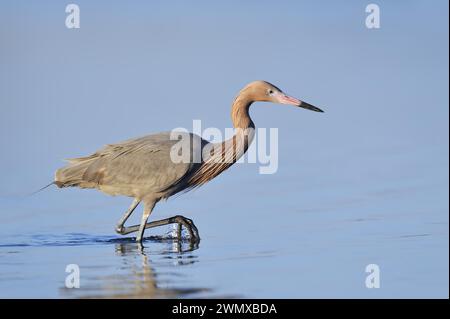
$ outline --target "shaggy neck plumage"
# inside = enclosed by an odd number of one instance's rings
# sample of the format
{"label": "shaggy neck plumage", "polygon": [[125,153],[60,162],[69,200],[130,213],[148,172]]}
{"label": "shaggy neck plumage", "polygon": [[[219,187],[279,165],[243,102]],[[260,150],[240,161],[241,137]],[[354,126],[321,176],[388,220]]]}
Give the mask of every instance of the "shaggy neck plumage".
{"label": "shaggy neck plumage", "polygon": [[244,88],[236,98],[233,103],[231,113],[232,122],[235,129],[235,133],[233,137],[222,142],[216,143],[210,143],[205,147],[209,148],[205,159],[205,151],[204,156],[201,166],[197,172],[190,178],[189,183],[192,187],[197,187],[207,182],[220,174],[231,166],[246,152],[254,137],[254,124],[249,115],[249,111],[250,105],[254,102]]}

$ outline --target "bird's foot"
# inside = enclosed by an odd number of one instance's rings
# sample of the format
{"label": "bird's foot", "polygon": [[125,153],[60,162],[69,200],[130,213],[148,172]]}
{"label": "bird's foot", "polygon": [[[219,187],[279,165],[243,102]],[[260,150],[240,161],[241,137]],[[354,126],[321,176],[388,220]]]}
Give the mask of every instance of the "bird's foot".
{"label": "bird's foot", "polygon": [[179,215],[170,218],[170,223],[174,223],[178,224],[177,235],[178,239],[181,240],[181,235],[182,225],[186,228],[188,232],[190,237],[190,241],[195,242],[199,242],[200,238],[197,227],[195,225],[192,220],[183,216]]}

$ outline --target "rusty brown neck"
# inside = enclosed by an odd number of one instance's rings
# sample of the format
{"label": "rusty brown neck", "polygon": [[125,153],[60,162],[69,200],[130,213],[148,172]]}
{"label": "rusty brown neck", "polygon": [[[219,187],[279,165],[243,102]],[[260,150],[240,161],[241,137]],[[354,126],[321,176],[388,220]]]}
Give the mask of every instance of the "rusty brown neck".
{"label": "rusty brown neck", "polygon": [[235,154],[235,160],[239,159],[247,150],[253,139],[255,126],[249,115],[249,109],[251,105],[254,101],[246,90],[247,89],[243,89],[236,98],[233,103],[231,111],[231,116],[233,125],[235,129],[235,135],[230,139],[223,142],[225,148],[230,148],[232,147]]}
{"label": "rusty brown neck", "polygon": [[251,128],[255,128],[254,124],[249,115],[249,111],[250,105],[254,102],[247,94],[244,89],[236,98],[232,106],[231,112],[231,116],[234,128],[244,129]]}
{"label": "rusty brown neck", "polygon": [[232,106],[231,114],[233,125],[235,129],[235,134],[230,139],[217,143],[212,143],[214,151],[212,156],[206,159],[204,158],[200,168],[190,179],[189,182],[190,187],[197,187],[203,184],[217,176],[234,164],[247,150],[251,143],[254,137],[254,124],[249,115],[249,107],[254,101],[243,89],[235,100]]}

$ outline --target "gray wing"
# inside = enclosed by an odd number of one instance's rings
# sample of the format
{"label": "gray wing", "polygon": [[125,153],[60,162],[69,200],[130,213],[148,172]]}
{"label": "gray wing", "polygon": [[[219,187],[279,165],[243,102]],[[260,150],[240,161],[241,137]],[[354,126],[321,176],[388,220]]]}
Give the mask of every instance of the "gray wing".
{"label": "gray wing", "polygon": [[106,186],[110,188],[122,189],[124,194],[132,189],[136,192],[142,191],[165,192],[169,196],[183,189],[183,180],[197,169],[197,162],[191,157],[201,151],[203,140],[196,135],[189,133],[180,133],[178,138],[189,139],[191,156],[189,161],[175,163],[171,156],[171,152],[179,140],[171,140],[169,132],[164,132],[125,141],[120,143],[108,145],[89,156],[85,157],[70,159],[68,166],[57,171],[55,183],[61,187],[68,186],[93,187]]}

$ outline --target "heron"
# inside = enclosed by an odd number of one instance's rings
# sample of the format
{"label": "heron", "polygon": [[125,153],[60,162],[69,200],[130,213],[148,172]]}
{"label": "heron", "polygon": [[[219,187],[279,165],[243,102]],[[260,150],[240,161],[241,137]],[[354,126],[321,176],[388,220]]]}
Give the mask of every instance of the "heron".
{"label": "heron", "polygon": [[[177,228],[177,236],[181,239],[182,226],[186,228],[191,241],[198,242],[200,238],[198,230],[192,220],[181,215],[177,215],[169,218],[148,222],[149,217],[157,203],[179,193],[183,193],[203,185],[219,175],[235,163],[247,150],[253,139],[255,126],[249,114],[249,109],[253,102],[268,102],[295,106],[317,112],[324,112],[319,108],[288,95],[274,85],[266,81],[255,81],[246,85],[235,98],[231,108],[231,119],[235,129],[234,134],[230,139],[217,143],[209,142],[192,133],[180,133],[179,139],[174,139],[170,132],[162,132],[107,145],[88,156],[68,159],[68,164],[56,171],[53,183],[60,188],[73,187],[96,189],[109,195],[120,195],[133,198],[131,205],[117,223],[115,230],[119,235],[126,235],[137,231],[136,242],[141,243],[146,229],[164,225],[175,224]],[[189,161],[173,161],[173,149],[182,138],[191,140]],[[131,226],[124,225],[141,201],[144,205],[140,224]],[[204,149],[212,150],[207,157],[194,160],[194,154],[203,154]]]}

